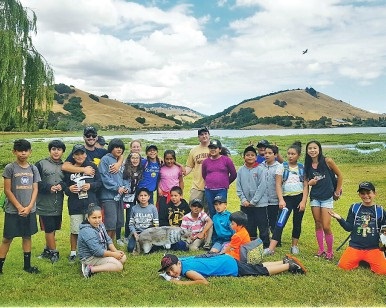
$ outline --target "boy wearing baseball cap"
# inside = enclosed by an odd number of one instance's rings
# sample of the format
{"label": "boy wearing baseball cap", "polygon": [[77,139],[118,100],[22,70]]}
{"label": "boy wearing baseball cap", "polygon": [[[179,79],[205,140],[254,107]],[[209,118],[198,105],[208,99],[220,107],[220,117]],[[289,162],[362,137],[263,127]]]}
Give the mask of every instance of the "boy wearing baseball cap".
{"label": "boy wearing baseball cap", "polygon": [[362,202],[351,205],[346,220],[332,210],[328,212],[332,217],[336,218],[339,223],[346,231],[351,232],[351,238],[349,242],[349,247],[344,251],[338,264],[339,267],[345,270],[349,270],[357,268],[360,262],[364,261],[368,263],[372,271],[377,274],[386,274],[386,260],[383,251],[379,249],[380,231],[381,225],[386,225],[386,213],[384,209],[375,203],[375,186],[370,182],[361,182],[357,191]]}
{"label": "boy wearing baseball cap", "polygon": [[[302,264],[297,258],[287,255],[282,260],[273,262],[265,262],[261,264],[250,264],[238,261],[232,257],[226,254],[216,254],[200,256],[195,256],[179,258],[171,254],[165,254],[161,260],[161,268],[158,272],[163,272],[172,277],[171,282],[182,285],[201,284],[208,284],[206,277],[223,276],[232,276],[236,277],[247,276],[268,276],[288,271],[294,274],[305,274],[306,270]],[[184,281],[177,279],[181,276],[185,276],[190,281]]]}

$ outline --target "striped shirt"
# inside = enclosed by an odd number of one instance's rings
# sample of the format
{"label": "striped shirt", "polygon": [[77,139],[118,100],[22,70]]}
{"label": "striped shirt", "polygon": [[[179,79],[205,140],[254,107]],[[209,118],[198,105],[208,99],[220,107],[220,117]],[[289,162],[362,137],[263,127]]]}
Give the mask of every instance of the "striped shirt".
{"label": "striped shirt", "polygon": [[191,213],[186,214],[182,219],[181,228],[184,229],[189,230],[193,233],[192,234],[193,237],[199,233],[203,231],[205,225],[209,219],[209,216],[203,211],[201,212],[200,212],[197,218],[193,218],[191,214]]}

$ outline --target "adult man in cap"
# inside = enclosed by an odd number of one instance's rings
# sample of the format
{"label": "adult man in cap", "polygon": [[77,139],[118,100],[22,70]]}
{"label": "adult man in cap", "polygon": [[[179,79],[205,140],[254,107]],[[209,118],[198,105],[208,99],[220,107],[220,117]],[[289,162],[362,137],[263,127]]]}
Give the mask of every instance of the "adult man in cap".
{"label": "adult man in cap", "polygon": [[193,171],[193,178],[192,187],[190,191],[190,202],[194,199],[199,199],[203,202],[205,210],[207,210],[207,203],[205,197],[205,182],[202,176],[202,163],[209,155],[209,150],[208,146],[210,142],[210,134],[208,128],[204,127],[199,129],[198,130],[198,139],[200,144],[191,149],[187,159],[184,176],[186,176]]}
{"label": "adult man in cap", "polygon": [[[100,160],[106,153],[107,155],[107,150],[103,148],[98,148],[95,146],[98,138],[97,130],[94,126],[89,126],[84,128],[83,136],[85,149],[86,149],[87,159],[88,160],[98,166]],[[71,154],[67,158],[65,162],[63,163],[62,170],[68,172],[75,173],[80,172],[88,175],[92,175],[96,172],[91,166],[81,167],[74,165],[75,162]],[[113,173],[117,173],[119,170],[123,162],[123,155],[119,161],[111,166],[110,171]]]}

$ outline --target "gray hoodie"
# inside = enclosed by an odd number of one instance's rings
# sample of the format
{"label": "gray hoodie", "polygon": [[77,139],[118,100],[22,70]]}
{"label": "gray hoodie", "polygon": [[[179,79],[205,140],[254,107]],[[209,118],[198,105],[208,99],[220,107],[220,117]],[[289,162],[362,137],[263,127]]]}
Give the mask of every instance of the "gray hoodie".
{"label": "gray hoodie", "polygon": [[241,204],[245,201],[249,201],[253,207],[266,207],[268,204],[268,198],[266,192],[266,183],[263,179],[263,175],[264,169],[260,168],[260,169],[256,166],[252,168],[248,168],[244,165],[238,170],[237,174],[236,187],[237,194],[240,199]]}
{"label": "gray hoodie", "polygon": [[262,173],[263,180],[266,184],[266,193],[268,201],[268,205],[278,205],[279,203],[278,197],[276,191],[276,170],[280,163],[276,161],[271,165],[267,165],[266,162],[261,163],[257,168],[263,170]]}
{"label": "gray hoodie", "polygon": [[78,252],[80,260],[84,260],[92,256],[97,257],[103,257],[105,251],[108,250],[109,245],[113,243],[111,239],[108,235],[103,223],[100,224],[98,228],[93,227],[91,224],[83,222],[85,223],[80,224],[79,230],[78,241]]}

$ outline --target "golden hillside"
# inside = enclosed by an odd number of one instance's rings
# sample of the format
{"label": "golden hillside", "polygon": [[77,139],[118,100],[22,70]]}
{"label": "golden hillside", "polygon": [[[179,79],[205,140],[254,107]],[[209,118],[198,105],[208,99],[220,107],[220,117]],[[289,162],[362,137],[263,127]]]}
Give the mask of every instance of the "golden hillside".
{"label": "golden hillside", "polygon": [[[333,120],[333,124],[337,124],[341,119],[347,118],[351,119],[357,117],[364,119],[371,118],[377,118],[383,115],[373,113],[353,106],[340,100],[335,99],[322,93],[318,92],[318,98],[314,97],[306,92],[305,90],[291,90],[288,91],[264,97],[258,100],[252,100],[241,104],[235,107],[230,113],[239,111],[242,108],[250,107],[254,109],[256,117],[290,116],[301,117],[308,121],[313,120],[317,120],[324,116]],[[288,104],[283,107],[278,106],[273,103],[277,100],[284,101]]]}
{"label": "golden hillside", "polygon": [[[74,97],[80,97],[82,100],[82,110],[86,116],[85,120],[81,123],[85,125],[96,123],[104,127],[111,125],[119,126],[122,125],[133,128],[159,128],[167,126],[173,127],[176,123],[170,120],[162,118],[156,115],[140,110],[116,100],[100,97],[98,103],[89,97],[90,93],[74,88],[75,92],[70,94],[68,98]],[[67,114],[69,113],[63,109],[63,105],[59,104],[54,100],[52,111],[55,112],[61,112]],[[142,117],[146,119],[145,124],[141,124],[134,120],[138,117]],[[65,100],[66,103],[69,100]]]}

